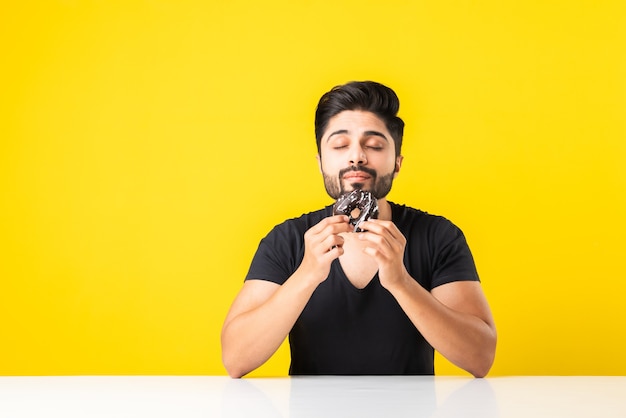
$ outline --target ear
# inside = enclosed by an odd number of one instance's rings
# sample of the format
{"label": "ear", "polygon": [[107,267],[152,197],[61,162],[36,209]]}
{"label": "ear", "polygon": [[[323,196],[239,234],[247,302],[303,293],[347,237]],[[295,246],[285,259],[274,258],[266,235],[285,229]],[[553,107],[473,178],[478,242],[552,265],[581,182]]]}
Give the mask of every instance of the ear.
{"label": "ear", "polygon": [[396,157],[396,162],[394,170],[394,177],[395,179],[398,175],[403,161],[403,156],[399,155],[401,156]]}
{"label": "ear", "polygon": [[321,157],[319,153],[316,155],[316,159],[318,163],[318,167],[321,174],[322,172],[323,174],[322,167]]}

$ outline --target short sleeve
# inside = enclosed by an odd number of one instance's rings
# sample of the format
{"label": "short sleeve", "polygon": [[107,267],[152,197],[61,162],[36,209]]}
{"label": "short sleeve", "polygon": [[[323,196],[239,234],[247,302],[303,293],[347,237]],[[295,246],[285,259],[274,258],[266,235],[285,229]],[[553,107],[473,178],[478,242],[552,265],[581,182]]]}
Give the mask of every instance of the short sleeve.
{"label": "short sleeve", "polygon": [[302,215],[296,218],[289,219],[273,228],[261,241],[254,256],[247,274],[244,280],[266,280],[282,285],[298,268],[304,256],[304,235],[306,231],[326,217],[332,214],[332,206],[328,206],[322,209]]}
{"label": "short sleeve", "polygon": [[431,288],[455,281],[480,281],[472,254],[462,231],[457,226],[446,220],[436,227],[436,251],[434,255]]}

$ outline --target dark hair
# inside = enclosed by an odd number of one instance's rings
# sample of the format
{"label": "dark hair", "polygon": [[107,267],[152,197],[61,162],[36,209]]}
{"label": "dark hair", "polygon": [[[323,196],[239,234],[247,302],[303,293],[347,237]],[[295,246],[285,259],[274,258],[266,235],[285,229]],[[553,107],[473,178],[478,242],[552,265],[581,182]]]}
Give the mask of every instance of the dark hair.
{"label": "dark hair", "polygon": [[404,126],[403,120],[396,115],[399,109],[399,100],[395,92],[390,88],[379,83],[371,81],[358,82],[354,81],[333,88],[322,96],[318,104],[315,115],[315,132],[318,154],[320,150],[321,139],[331,118],[343,111],[350,110],[358,110],[372,112],[384,122],[395,143],[396,155],[400,156]]}

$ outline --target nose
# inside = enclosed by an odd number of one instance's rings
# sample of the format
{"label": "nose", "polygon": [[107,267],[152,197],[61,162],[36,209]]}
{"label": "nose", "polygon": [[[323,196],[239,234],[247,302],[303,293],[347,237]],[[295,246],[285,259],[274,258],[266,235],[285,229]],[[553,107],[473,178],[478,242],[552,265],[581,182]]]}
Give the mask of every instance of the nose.
{"label": "nose", "polygon": [[350,165],[363,165],[367,163],[367,157],[363,149],[359,143],[351,148],[349,156],[350,162],[349,160]]}

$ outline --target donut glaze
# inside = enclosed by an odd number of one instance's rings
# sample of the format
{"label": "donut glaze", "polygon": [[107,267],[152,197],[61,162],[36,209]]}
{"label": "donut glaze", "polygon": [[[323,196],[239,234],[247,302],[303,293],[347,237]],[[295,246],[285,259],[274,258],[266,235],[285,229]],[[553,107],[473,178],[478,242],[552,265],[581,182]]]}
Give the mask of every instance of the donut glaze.
{"label": "donut glaze", "polygon": [[[361,222],[371,219],[376,219],[378,216],[378,205],[377,200],[370,192],[357,189],[350,192],[342,194],[337,200],[333,207],[333,215],[343,214],[349,217],[349,223],[354,226],[354,232],[360,232],[364,231],[360,227]],[[353,211],[356,209],[360,210],[357,216],[353,216]]]}

